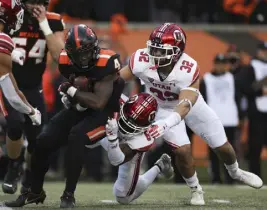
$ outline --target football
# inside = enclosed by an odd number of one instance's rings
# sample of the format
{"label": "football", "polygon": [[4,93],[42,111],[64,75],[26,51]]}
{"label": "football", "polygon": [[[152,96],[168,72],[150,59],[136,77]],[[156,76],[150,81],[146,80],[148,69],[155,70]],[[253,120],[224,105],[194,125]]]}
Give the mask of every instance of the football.
{"label": "football", "polygon": [[90,82],[88,78],[84,76],[79,76],[75,78],[74,78],[73,82],[73,86],[77,88],[78,90],[83,91],[88,91],[90,90],[90,86],[91,86]]}

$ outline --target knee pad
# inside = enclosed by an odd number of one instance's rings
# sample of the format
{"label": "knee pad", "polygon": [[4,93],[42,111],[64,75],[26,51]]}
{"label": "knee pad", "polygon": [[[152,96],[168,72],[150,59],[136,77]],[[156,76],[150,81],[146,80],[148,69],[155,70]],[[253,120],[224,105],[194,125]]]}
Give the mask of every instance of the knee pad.
{"label": "knee pad", "polygon": [[10,126],[12,127],[8,127],[7,130],[7,134],[9,139],[13,141],[16,141],[21,139],[23,132],[22,127],[18,126],[19,127]]}
{"label": "knee pad", "polygon": [[131,201],[129,197],[127,197],[126,193],[118,189],[117,184],[117,183],[116,181],[113,187],[113,193],[115,197],[117,202],[121,204],[129,204]]}

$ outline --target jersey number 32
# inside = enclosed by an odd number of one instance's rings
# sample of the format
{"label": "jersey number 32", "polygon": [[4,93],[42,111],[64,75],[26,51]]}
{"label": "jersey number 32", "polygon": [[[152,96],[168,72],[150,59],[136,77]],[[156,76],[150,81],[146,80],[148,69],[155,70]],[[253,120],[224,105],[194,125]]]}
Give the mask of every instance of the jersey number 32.
{"label": "jersey number 32", "polygon": [[12,39],[16,46],[16,49],[20,50],[24,55],[25,57],[25,59],[30,58],[36,59],[36,62],[34,63],[38,64],[42,62],[45,54],[46,44],[46,40],[40,39],[37,40],[29,51],[28,53],[27,50],[27,38],[18,38],[16,37]]}

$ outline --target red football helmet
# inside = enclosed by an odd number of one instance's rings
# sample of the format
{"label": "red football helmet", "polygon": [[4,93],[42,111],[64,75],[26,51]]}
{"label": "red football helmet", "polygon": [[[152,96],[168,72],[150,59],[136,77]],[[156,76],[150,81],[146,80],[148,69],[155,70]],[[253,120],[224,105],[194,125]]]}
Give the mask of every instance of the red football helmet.
{"label": "red football helmet", "polygon": [[20,29],[23,23],[24,11],[22,8],[22,6],[20,0],[0,0],[0,21],[4,23],[8,33],[12,34],[16,31]]}
{"label": "red football helmet", "polygon": [[120,129],[120,133],[124,135],[131,135],[140,133],[145,131],[151,124],[154,121],[156,112],[158,108],[158,105],[156,99],[151,95],[147,93],[141,93],[133,96],[121,106],[120,113],[120,117],[118,121],[119,129]]}
{"label": "red football helmet", "polygon": [[177,62],[183,52],[184,52],[186,44],[186,35],[182,28],[176,24],[172,23],[165,23],[154,29],[150,35],[149,39],[147,42],[147,52],[150,58],[150,61],[154,63],[152,64],[158,67],[162,67],[170,65],[173,62]]}

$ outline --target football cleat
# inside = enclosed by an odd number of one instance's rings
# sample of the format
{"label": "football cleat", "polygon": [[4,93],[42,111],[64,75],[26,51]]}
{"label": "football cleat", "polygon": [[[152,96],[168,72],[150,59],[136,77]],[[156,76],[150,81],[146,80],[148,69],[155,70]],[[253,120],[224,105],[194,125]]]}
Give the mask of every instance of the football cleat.
{"label": "football cleat", "polygon": [[191,205],[202,206],[200,205],[205,205],[204,197],[203,195],[204,193],[201,186],[199,185],[196,187],[192,187],[191,190],[191,197],[192,195],[190,202]]}
{"label": "football cleat", "polygon": [[45,191],[40,192],[42,193],[37,194],[33,193],[29,190],[25,192],[19,195],[19,196],[16,200],[12,201],[8,201],[4,202],[4,205],[7,207],[22,207],[28,204],[32,204],[33,203],[37,204],[39,203],[43,203],[46,197]]}
{"label": "football cleat", "polygon": [[9,165],[8,166],[8,170],[4,178],[4,182],[2,184],[2,189],[4,193],[10,194],[14,194],[17,190],[17,188],[18,182],[21,176],[23,170],[22,166],[22,162],[20,161],[10,161]]}
{"label": "football cleat", "polygon": [[174,171],[171,163],[171,159],[167,154],[163,154],[160,158],[160,159],[154,164],[158,166],[162,174],[168,179],[172,178],[173,177],[173,173]]}
{"label": "football cleat", "polygon": [[241,169],[239,169],[240,171],[240,175],[234,178],[234,179],[239,180],[239,181],[244,183],[245,184],[254,188],[259,189],[263,186],[263,182],[261,178],[258,176],[250,172],[245,171]]}
{"label": "football cleat", "polygon": [[60,199],[61,199],[60,208],[74,208],[75,206],[75,200],[74,195],[73,193],[64,191],[64,192]]}

